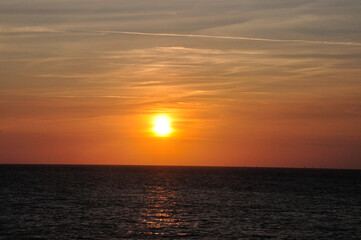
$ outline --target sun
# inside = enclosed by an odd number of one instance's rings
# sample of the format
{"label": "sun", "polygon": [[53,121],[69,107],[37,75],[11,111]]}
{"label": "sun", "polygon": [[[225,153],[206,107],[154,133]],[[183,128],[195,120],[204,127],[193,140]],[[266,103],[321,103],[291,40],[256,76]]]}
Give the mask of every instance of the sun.
{"label": "sun", "polygon": [[165,137],[169,135],[173,130],[171,126],[171,120],[167,115],[161,114],[163,115],[157,115],[154,117],[153,124],[153,129],[152,129],[155,134],[160,137]]}

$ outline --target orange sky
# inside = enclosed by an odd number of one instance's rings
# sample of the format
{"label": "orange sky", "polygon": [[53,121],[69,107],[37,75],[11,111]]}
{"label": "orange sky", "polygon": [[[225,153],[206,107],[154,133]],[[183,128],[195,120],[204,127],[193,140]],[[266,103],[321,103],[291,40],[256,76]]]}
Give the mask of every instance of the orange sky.
{"label": "orange sky", "polygon": [[[226,2],[213,0],[189,1],[160,0],[152,1],[100,1],[33,1],[15,0],[0,2],[0,163],[99,164],[143,164],[288,167],[361,168],[361,61],[360,4],[355,0],[344,2],[332,0],[326,3],[320,0],[312,1],[241,1],[231,0]],[[158,138],[150,131],[153,116],[163,112],[172,117],[174,132],[167,138]]]}

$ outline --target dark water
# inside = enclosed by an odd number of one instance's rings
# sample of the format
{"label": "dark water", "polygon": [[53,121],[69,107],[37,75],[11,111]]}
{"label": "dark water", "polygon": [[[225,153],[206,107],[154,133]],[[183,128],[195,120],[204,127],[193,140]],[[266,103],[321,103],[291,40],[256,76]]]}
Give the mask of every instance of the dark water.
{"label": "dark water", "polygon": [[139,239],[157,239],[161,238],[178,239],[260,239],[264,238],[285,239],[361,239],[361,171],[338,170],[228,168],[168,167],[96,166],[42,166],[0,165],[0,239],[118,239],[122,238]]}

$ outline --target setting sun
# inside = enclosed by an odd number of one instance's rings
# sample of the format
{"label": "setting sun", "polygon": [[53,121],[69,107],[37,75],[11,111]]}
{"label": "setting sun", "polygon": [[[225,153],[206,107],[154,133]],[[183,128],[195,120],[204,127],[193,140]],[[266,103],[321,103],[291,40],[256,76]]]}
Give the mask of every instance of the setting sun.
{"label": "setting sun", "polygon": [[157,136],[164,137],[168,136],[172,131],[171,124],[171,120],[168,116],[164,115],[156,115],[153,122],[154,128],[153,126],[153,131]]}

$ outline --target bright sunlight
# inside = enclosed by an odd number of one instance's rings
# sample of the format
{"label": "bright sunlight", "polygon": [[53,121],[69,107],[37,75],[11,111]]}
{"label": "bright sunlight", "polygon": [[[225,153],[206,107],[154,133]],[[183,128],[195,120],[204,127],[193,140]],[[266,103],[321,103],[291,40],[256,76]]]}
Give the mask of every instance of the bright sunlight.
{"label": "bright sunlight", "polygon": [[165,137],[169,135],[172,131],[171,124],[171,119],[166,115],[165,115],[161,114],[163,115],[158,115],[154,117],[153,126],[154,124],[153,131],[157,136],[161,137]]}

